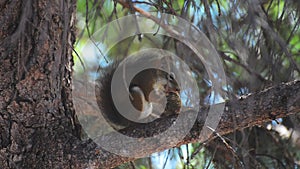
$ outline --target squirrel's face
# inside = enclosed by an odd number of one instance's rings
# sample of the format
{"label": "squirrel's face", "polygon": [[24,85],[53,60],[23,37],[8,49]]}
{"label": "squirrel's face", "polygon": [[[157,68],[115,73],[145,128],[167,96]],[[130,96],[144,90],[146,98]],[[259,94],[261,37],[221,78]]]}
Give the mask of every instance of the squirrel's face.
{"label": "squirrel's face", "polygon": [[176,80],[175,79],[175,74],[172,72],[168,73],[164,72],[166,73],[163,73],[163,77],[164,79],[162,84],[161,85],[165,92],[167,93],[172,92],[179,93],[180,91],[179,85],[178,84]]}

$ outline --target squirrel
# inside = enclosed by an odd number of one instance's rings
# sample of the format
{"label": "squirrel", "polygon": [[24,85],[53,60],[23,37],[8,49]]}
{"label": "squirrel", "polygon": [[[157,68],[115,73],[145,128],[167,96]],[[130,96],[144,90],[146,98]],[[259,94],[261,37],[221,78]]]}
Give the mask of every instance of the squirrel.
{"label": "squirrel", "polygon": [[[133,120],[124,116],[124,115],[119,112],[113,97],[112,92],[116,92],[118,100],[119,99],[122,105],[124,100],[129,100],[131,105],[137,110],[137,113],[132,115],[136,116],[135,119],[143,121],[148,118],[147,122],[163,117],[172,115],[176,115],[180,112],[181,106],[180,89],[173,73],[164,71],[159,69],[151,68],[145,69],[136,74],[127,85],[125,81],[124,71],[121,76],[117,77],[119,81],[118,85],[124,86],[112,89],[112,85],[113,77],[117,69],[120,65],[121,61],[115,61],[114,63],[103,69],[101,69],[101,76],[97,79],[95,91],[96,93],[97,103],[103,116],[110,126],[117,130],[137,124],[142,122]],[[129,64],[128,69],[128,73],[133,66]],[[140,65],[141,60],[133,64]],[[123,111],[131,111],[126,109]],[[132,112],[124,112],[128,114]],[[126,69],[125,74],[126,76],[127,71]]]}

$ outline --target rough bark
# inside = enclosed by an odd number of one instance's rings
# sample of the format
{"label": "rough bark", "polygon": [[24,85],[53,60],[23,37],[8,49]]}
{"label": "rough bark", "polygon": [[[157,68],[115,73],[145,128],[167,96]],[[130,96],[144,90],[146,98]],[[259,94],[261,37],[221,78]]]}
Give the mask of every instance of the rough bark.
{"label": "rough bark", "polygon": [[0,168],[68,168],[72,162],[71,156],[72,140],[76,139],[78,135],[76,128],[74,112],[72,108],[72,103],[70,97],[71,88],[72,52],[71,47],[75,39],[73,28],[74,28],[74,19],[75,1],[69,0],[63,1],[52,1],[42,0],[36,1],[28,0],[24,1],[18,0],[2,1],[0,5],[0,22],[1,26],[0,31],[0,65],[1,63],[0,71],[0,92],[1,90],[0,102]]}
{"label": "rough bark", "polygon": [[[9,0],[0,2],[0,22],[1,26],[0,31],[0,108],[0,168],[108,168],[113,167],[133,159],[116,155],[99,148],[92,140],[80,141],[80,126],[77,122],[71,99],[72,49],[71,47],[74,41],[74,20],[75,0],[49,1],[45,0],[33,1]],[[300,111],[299,99],[300,81],[296,81],[250,95],[240,100],[228,102],[216,133],[225,134],[243,128],[259,124],[280,117]],[[142,131],[139,136],[144,137],[143,133],[150,134],[159,131],[169,125],[176,117],[170,117],[165,119],[161,119],[147,126],[138,126],[133,130]],[[196,142],[200,140],[199,135],[203,125],[203,121],[201,117],[205,117],[206,110],[202,109],[199,113],[199,119],[185,139],[175,145],[177,146],[191,142]],[[138,155],[145,156],[158,151],[174,147],[167,140],[157,148],[150,147],[146,144]],[[121,131],[130,135],[133,129],[129,128]]]}

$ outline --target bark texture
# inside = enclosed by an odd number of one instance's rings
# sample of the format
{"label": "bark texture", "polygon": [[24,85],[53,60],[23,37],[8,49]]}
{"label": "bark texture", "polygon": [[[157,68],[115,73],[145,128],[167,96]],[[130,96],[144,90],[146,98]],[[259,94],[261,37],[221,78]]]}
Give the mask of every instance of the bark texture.
{"label": "bark texture", "polygon": [[[53,1],[41,0],[37,1],[29,0],[24,1],[18,0],[0,1],[0,114],[0,168],[6,169],[12,168],[108,168],[116,166],[133,159],[116,155],[99,148],[92,140],[80,140],[81,129],[76,119],[71,98],[72,49],[75,38],[74,31],[74,20],[75,0],[57,0]],[[300,82],[296,81],[263,91],[240,99],[226,103],[226,107],[217,130],[218,134],[225,134],[237,129],[259,124],[280,117],[300,111]],[[150,147],[146,144],[137,155],[142,157],[152,153],[183,144],[200,141],[199,137],[207,111],[204,107],[199,113],[199,118],[191,131],[181,142],[171,145],[170,140],[166,140],[157,148]],[[146,126],[138,126],[134,129],[130,128],[125,129],[121,132],[131,135],[133,130],[143,131],[134,137],[144,137],[160,131],[174,121],[174,116],[156,121]],[[115,143],[119,140],[110,140]]]}
{"label": "bark texture", "polygon": [[1,25],[0,32],[0,72],[1,76],[0,83],[0,164],[1,168],[64,168],[72,163],[70,152],[72,145],[71,140],[78,136],[76,129],[75,118],[70,95],[71,89],[72,52],[71,47],[75,39],[73,28],[74,28],[74,19],[75,1],[71,0],[62,0],[54,1],[42,0],[36,1],[28,0],[24,1],[18,0],[1,1],[0,8],[0,21]]}

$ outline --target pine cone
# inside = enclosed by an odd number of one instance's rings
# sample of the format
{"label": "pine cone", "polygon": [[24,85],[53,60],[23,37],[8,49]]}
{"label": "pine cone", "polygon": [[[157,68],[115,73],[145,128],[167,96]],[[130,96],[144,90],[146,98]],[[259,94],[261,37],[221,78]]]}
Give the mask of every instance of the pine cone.
{"label": "pine cone", "polygon": [[168,92],[166,96],[167,98],[167,103],[165,111],[162,115],[162,117],[167,116],[174,115],[178,115],[180,113],[181,107],[181,100],[179,92],[169,92],[169,94]]}

